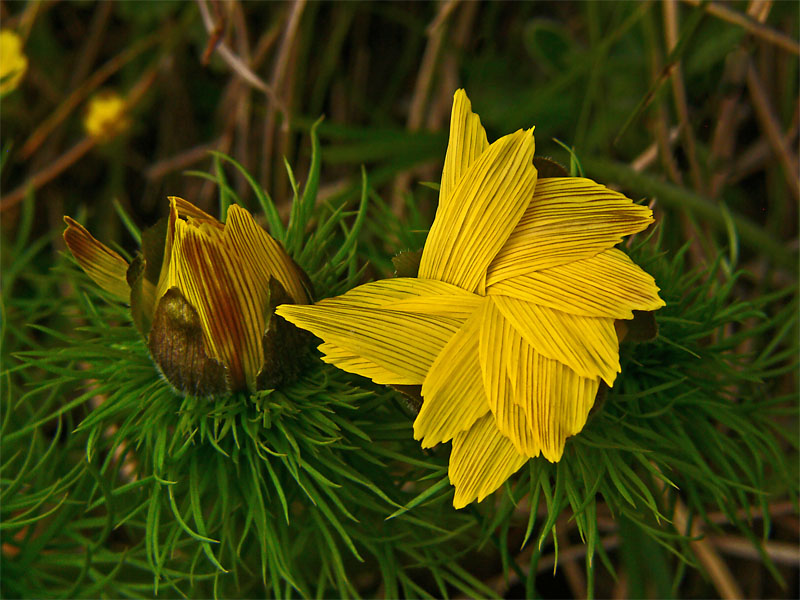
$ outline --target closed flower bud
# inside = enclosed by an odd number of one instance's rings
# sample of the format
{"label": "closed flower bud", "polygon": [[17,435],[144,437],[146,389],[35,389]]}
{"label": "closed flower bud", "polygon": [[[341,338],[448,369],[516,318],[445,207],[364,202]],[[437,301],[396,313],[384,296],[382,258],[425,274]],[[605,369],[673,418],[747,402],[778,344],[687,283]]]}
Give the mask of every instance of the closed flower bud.
{"label": "closed flower bud", "polygon": [[129,265],[121,256],[98,241],[73,219],[66,217],[65,241],[81,267],[102,288],[121,299],[130,302],[134,323],[145,338],[154,361],[166,379],[181,393],[201,396],[273,388],[296,375],[298,358],[305,348],[305,335],[273,313],[277,304],[309,303],[305,275],[279,244],[257,224],[250,213],[237,206],[230,206],[225,225],[181,198],[170,197],[170,215],[142,234],[142,253]]}

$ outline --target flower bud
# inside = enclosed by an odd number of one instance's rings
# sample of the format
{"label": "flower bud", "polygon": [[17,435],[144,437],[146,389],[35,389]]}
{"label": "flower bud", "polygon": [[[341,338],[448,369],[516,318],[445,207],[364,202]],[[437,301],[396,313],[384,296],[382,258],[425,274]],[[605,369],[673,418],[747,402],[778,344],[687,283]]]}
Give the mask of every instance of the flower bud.
{"label": "flower bud", "polygon": [[181,393],[201,396],[273,388],[297,375],[297,359],[305,349],[306,335],[273,313],[278,304],[309,303],[307,278],[279,244],[257,224],[250,213],[237,206],[230,206],[225,225],[181,198],[170,197],[170,215],[142,234],[142,253],[129,265],[122,257],[99,242],[74,220],[66,216],[65,241],[82,268],[99,286],[119,298],[130,302],[134,322],[147,341],[152,358],[165,378]]}

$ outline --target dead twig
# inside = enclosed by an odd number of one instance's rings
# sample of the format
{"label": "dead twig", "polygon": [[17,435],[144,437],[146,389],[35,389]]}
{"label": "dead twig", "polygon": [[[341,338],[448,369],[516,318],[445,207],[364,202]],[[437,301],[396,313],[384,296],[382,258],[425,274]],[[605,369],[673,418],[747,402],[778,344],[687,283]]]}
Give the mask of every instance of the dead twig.
{"label": "dead twig", "polygon": [[[684,148],[689,165],[694,188],[700,195],[705,195],[704,184],[697,157],[694,134],[690,123],[688,105],[680,60],[679,59],[672,65],[671,80],[676,110],[680,124]],[[665,34],[667,50],[671,52],[677,44],[678,40],[677,5],[677,0],[667,0],[662,4],[665,24]]]}
{"label": "dead twig", "polygon": [[785,178],[796,199],[800,199],[800,174],[798,170],[798,159],[786,143],[781,131],[781,125],[771,105],[766,90],[751,59],[748,63],[746,79],[748,90],[759,121],[768,139],[773,152],[783,168]]}
{"label": "dead twig", "polygon": [[[728,22],[739,26],[747,30],[750,34],[791,53],[800,55],[800,44],[789,36],[730,8],[726,5],[716,2],[709,2],[705,4],[705,9],[709,14]],[[684,0],[682,1],[693,6],[700,6],[702,0]]]}
{"label": "dead twig", "polygon": [[[286,113],[286,108],[270,86],[251,70],[247,64],[241,59],[226,45],[224,41],[220,41],[216,46],[215,49],[226,64],[238,75],[245,81],[253,87],[264,93],[281,113]],[[209,11],[205,0],[197,0],[198,7],[205,27],[208,33],[213,36],[217,26],[212,17]]]}

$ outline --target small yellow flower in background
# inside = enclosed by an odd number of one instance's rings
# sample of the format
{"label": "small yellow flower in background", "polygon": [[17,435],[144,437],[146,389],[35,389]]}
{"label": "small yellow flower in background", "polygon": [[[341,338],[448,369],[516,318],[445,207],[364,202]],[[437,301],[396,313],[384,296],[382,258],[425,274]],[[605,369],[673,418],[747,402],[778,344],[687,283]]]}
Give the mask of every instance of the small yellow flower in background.
{"label": "small yellow flower in background", "polygon": [[28,60],[22,50],[23,46],[22,39],[17,33],[7,30],[0,30],[0,94],[5,94],[17,88],[28,66]]}
{"label": "small yellow flower in background", "polygon": [[129,128],[130,120],[126,113],[126,102],[117,92],[108,91],[95,95],[89,102],[84,120],[84,126],[88,135],[101,143],[109,141]]}
{"label": "small yellow flower in background", "polygon": [[455,94],[437,212],[422,254],[418,277],[378,280],[312,306],[279,306],[275,313],[322,338],[323,360],[344,370],[368,377],[380,384],[421,385],[423,404],[414,424],[414,435],[426,448],[452,440],[449,477],[455,488],[454,507],[460,508],[493,492],[530,458],[540,455],[553,462],[561,459],[566,439],[582,430],[602,379],[611,387],[620,369],[615,319],[633,319],[632,310],[654,310],[664,305],[653,279],[614,246],[625,236],[644,230],[653,220],[651,210],[589,179],[568,177],[537,180],[532,130],[512,133],[491,144],[463,89]]}
{"label": "small yellow flower in background", "polygon": [[274,307],[280,303],[309,303],[303,274],[277,241],[258,225],[250,213],[235,205],[230,207],[224,224],[181,198],[170,197],[170,216],[142,234],[142,253],[130,264],[118,254],[101,243],[76,221],[67,216],[64,239],[80,266],[100,287],[122,300],[130,303],[135,323],[146,339],[153,359],[167,380],[180,392],[195,395],[214,395],[237,391],[273,388],[295,373],[294,351],[302,352],[302,333],[280,319],[272,319]]}

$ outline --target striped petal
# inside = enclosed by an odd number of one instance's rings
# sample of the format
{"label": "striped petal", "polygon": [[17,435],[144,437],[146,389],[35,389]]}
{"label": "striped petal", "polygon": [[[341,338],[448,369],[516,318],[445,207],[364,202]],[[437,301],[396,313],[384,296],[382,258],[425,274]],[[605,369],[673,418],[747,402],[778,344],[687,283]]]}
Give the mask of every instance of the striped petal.
{"label": "striped petal", "polygon": [[471,314],[474,305],[480,298],[448,283],[432,280],[413,278],[391,278],[361,285],[339,296],[322,300],[317,305],[330,306],[335,304],[354,305],[376,308],[380,307],[409,312],[419,311],[428,314],[435,314],[465,319]]}
{"label": "striped petal", "polygon": [[524,374],[524,365],[519,361],[527,345],[519,333],[497,308],[494,301],[489,301],[485,305],[481,315],[481,322],[479,352],[482,371],[483,386],[497,429],[512,442],[518,453],[532,457],[538,456],[540,449],[540,444],[534,430],[528,426],[526,416],[516,401],[520,386],[519,377]]}
{"label": "striped petal", "polygon": [[250,272],[252,281],[261,283],[267,290],[270,274],[277,279],[296,303],[308,303],[309,298],[303,285],[304,276],[280,244],[274,239],[258,224],[250,213],[237,205],[231,205],[228,210],[223,237],[229,252],[240,257],[243,267]]}
{"label": "striped petal", "polygon": [[269,301],[268,276],[266,290],[262,279],[254,280],[251,272],[240,259],[226,248],[220,236],[212,235],[208,227],[201,228],[177,218],[174,224],[174,237],[167,284],[168,288],[177,287],[198,314],[202,327],[208,355],[227,366],[233,389],[256,389],[256,378],[264,363],[262,340],[265,330],[265,309]]}
{"label": "striped petal", "polygon": [[593,257],[503,280],[493,284],[487,290],[490,295],[505,295],[575,315],[594,317],[608,317],[616,319],[633,319],[633,310],[653,311],[666,304],[658,295],[659,290],[653,278],[638,266],[622,251],[612,248]]}
{"label": "striped petal", "polygon": [[[363,285],[339,297],[323,300],[313,306],[280,305],[275,312],[301,328],[310,331],[328,343],[339,347],[340,353],[330,357],[333,364],[340,360],[348,367],[353,368],[352,357],[359,357],[397,376],[397,383],[421,385],[435,359],[463,323],[462,319],[432,314],[418,314],[383,307],[393,301],[400,300],[424,291],[442,287],[436,282],[408,279],[390,279]],[[362,373],[370,378],[372,371],[368,368]],[[386,382],[385,373],[381,372],[382,382]]]}
{"label": "striped petal", "polygon": [[[482,318],[482,310],[474,313],[444,347],[432,365],[422,387],[423,405],[414,423],[414,438],[422,441],[422,447],[426,448],[448,441],[460,432],[470,428],[478,418],[490,411],[484,391],[478,348]],[[487,298],[478,298],[485,302]]]}
{"label": "striped petal", "polygon": [[568,177],[543,179],[536,184],[533,199],[513,232],[490,266],[487,277],[487,286],[509,278],[591,257],[619,243],[623,237],[643,230],[653,221],[652,210],[635,204],[625,196],[585,178]]}
{"label": "striped petal", "polygon": [[403,379],[401,375],[392,372],[368,360],[353,354],[333,344],[323,343],[317,347],[323,353],[322,361],[333,365],[342,370],[369,378],[379,385],[418,385],[418,378]]}
{"label": "striped petal", "polygon": [[485,130],[482,126],[478,115],[472,112],[470,101],[463,89],[458,89],[454,95],[450,125],[449,138],[440,187],[439,206],[446,206],[451,200],[453,193],[461,179],[471,165],[489,146]]}
{"label": "striped petal", "polygon": [[591,379],[580,376],[561,362],[544,357],[527,343],[522,351],[518,374],[515,401],[525,416],[528,429],[533,432],[540,445],[543,456],[552,462],[556,462],[561,458],[567,437],[577,434],[583,427],[596,397],[599,384],[597,379]]}
{"label": "striped petal", "polygon": [[620,370],[619,357],[619,343],[614,327],[614,319],[606,317],[588,317],[570,314],[507,296],[492,295],[491,298],[507,322],[541,355],[560,361],[580,375],[590,378],[601,377],[611,387]]}
{"label": "striped petal", "polygon": [[70,217],[65,215],[64,220],[67,226],[63,234],[64,241],[80,266],[97,285],[121,300],[128,302],[130,297],[130,288],[127,282],[126,275],[128,268],[128,263],[124,258],[97,240],[81,225]]}
{"label": "striped petal", "polygon": [[531,131],[520,130],[491,144],[465,171],[447,203],[439,206],[424,248],[418,277],[438,280],[453,284],[467,291],[484,294],[487,268],[503,246],[530,202],[536,185],[537,172],[532,163],[534,151],[534,139]]}
{"label": "striped petal", "polygon": [[479,502],[494,491],[527,461],[526,457],[517,452],[512,442],[500,433],[491,415],[486,415],[476,421],[470,429],[456,435],[453,440],[448,472],[450,480],[455,488],[453,504],[456,509],[462,508],[475,500]]}

